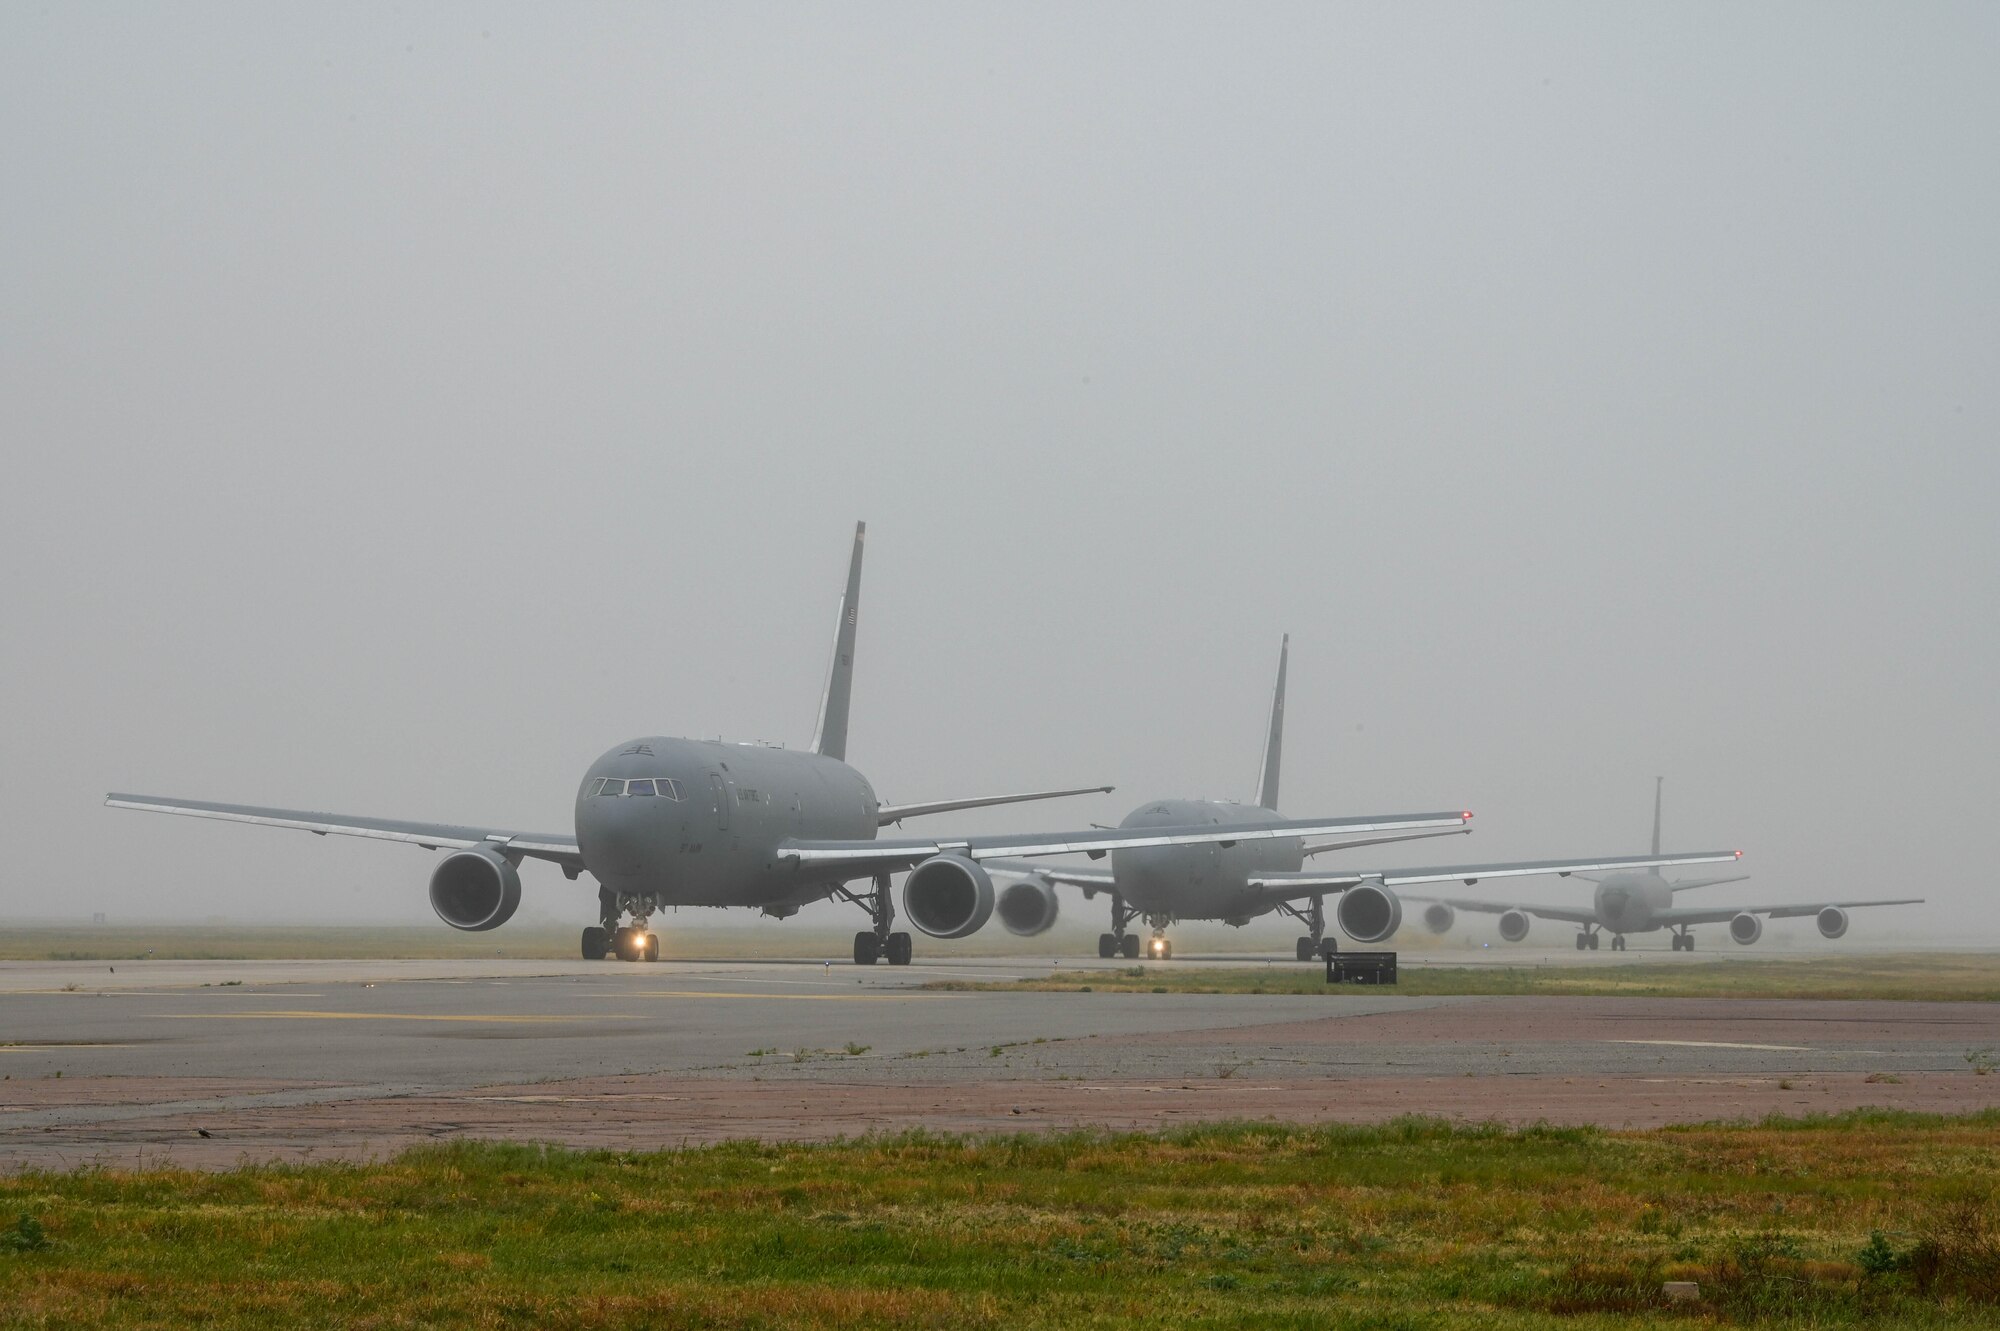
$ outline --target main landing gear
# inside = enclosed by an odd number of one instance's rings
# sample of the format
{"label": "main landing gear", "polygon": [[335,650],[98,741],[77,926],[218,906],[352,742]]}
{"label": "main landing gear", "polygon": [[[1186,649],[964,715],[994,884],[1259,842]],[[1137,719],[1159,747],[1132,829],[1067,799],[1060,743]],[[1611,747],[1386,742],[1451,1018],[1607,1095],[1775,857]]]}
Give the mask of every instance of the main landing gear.
{"label": "main landing gear", "polygon": [[1278,909],[1300,921],[1311,932],[1296,939],[1296,959],[1302,962],[1314,961],[1324,956],[1327,950],[1325,942],[1326,926],[1323,895],[1313,895],[1304,908],[1292,903],[1281,903]]}
{"label": "main landing gear", "polygon": [[1128,925],[1140,914],[1137,910],[1126,906],[1121,896],[1114,892],[1111,897],[1112,932],[1100,935],[1098,946],[1100,959],[1126,958],[1137,959],[1140,954],[1140,938],[1127,932]]}
{"label": "main landing gear", "polygon": [[1578,933],[1576,940],[1576,950],[1597,950],[1599,946],[1599,936],[1595,931],[1585,930]]}
{"label": "main landing gear", "polygon": [[855,893],[844,887],[836,888],[835,895],[867,910],[874,919],[873,930],[859,932],[854,936],[853,959],[857,966],[871,966],[884,959],[892,966],[908,966],[912,958],[912,938],[907,932],[891,932],[894,914],[889,874],[874,877],[872,891],[865,893]]}
{"label": "main landing gear", "polygon": [[1694,948],[1694,938],[1690,932],[1684,929],[1670,936],[1671,950],[1692,952]]}
{"label": "main landing gear", "polygon": [[[613,955],[622,960],[636,962],[653,962],[659,959],[660,946],[658,936],[650,931],[647,918],[655,904],[648,899],[622,898],[608,889],[599,889],[601,924],[583,929],[581,940],[581,954],[584,960],[598,961]],[[628,910],[635,916],[631,925],[622,927],[618,921]]]}
{"label": "main landing gear", "polygon": [[1613,934],[1611,942],[1611,950],[1618,951],[1623,951],[1627,949],[1626,938],[1621,934]]}

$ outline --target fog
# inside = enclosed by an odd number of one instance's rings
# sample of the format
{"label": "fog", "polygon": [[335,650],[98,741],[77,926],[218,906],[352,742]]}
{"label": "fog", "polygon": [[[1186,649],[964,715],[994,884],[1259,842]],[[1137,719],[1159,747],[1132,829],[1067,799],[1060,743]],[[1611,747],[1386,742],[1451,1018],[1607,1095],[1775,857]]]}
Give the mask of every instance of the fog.
{"label": "fog", "polygon": [[[1923,909],[1859,914],[1844,946],[1889,934],[2000,941],[1990,861],[2000,666],[2000,256],[2000,11],[1989,5],[1046,6],[14,6],[0,12],[0,396],[4,417],[0,919],[426,920],[430,856],[411,848],[105,810],[107,789],[562,831],[584,766],[634,734],[809,741],[852,522],[870,522],[850,757],[891,802],[1102,780],[1113,795],[910,823],[927,833],[1112,823],[1149,797],[1251,798],[1279,635],[1293,635],[1283,808],[1297,816],[1472,808],[1475,836],[1364,853],[1382,864],[1644,851],[1655,775],[1666,776],[1668,849],[1745,848],[1743,899],[1922,894]],[[532,865],[523,917],[592,922],[592,891]],[[1582,890],[1553,881],[1517,894],[1557,902]]]}

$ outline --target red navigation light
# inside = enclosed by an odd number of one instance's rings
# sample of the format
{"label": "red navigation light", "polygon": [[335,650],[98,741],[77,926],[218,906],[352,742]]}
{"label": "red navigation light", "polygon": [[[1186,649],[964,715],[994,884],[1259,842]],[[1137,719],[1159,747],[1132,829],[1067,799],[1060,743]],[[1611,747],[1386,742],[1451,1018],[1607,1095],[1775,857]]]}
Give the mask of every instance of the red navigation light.
{"label": "red navigation light", "polygon": [[1462,811],[1461,816],[1462,820],[1470,820],[1473,816],[1471,811]]}

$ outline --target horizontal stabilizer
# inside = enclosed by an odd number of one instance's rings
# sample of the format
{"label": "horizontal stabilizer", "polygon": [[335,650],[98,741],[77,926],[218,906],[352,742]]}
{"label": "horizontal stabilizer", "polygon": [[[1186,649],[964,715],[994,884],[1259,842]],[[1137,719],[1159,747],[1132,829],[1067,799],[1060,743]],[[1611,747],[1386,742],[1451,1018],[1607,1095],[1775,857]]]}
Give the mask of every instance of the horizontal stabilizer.
{"label": "horizontal stabilizer", "polygon": [[1712,877],[1670,882],[1669,887],[1676,892],[1748,880],[1750,874]]}
{"label": "horizontal stabilizer", "polygon": [[898,805],[883,805],[877,811],[878,825],[887,826],[907,818],[961,810],[1059,798],[1094,793],[1109,793],[1116,788],[1108,785],[1079,788],[1041,791]]}
{"label": "horizontal stabilizer", "polygon": [[1403,842],[1447,836],[1468,835],[1473,830],[1469,827],[1460,827],[1440,830],[1324,842],[1305,847],[1302,853],[1307,857],[1329,852],[1375,845]]}

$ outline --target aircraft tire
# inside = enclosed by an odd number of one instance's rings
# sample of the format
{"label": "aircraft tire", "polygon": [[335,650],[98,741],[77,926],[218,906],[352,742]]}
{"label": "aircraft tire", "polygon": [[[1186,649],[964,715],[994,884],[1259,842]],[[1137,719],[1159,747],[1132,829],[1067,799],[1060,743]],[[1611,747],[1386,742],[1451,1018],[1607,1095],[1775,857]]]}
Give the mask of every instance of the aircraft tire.
{"label": "aircraft tire", "polygon": [[647,962],[657,962],[659,958],[660,944],[657,935],[649,932],[644,937],[640,960]]}
{"label": "aircraft tire", "polygon": [[590,961],[601,961],[605,959],[608,949],[607,933],[601,926],[586,927],[582,932],[581,949],[582,959]]}
{"label": "aircraft tire", "polygon": [[1124,959],[1136,960],[1140,957],[1140,940],[1137,935],[1129,934],[1118,937],[1119,953]]}
{"label": "aircraft tire", "polygon": [[880,941],[872,931],[863,931],[855,934],[853,954],[854,963],[859,966],[872,966],[878,961],[880,953]]}
{"label": "aircraft tire", "polygon": [[1171,942],[1163,939],[1155,958],[1162,961],[1169,960],[1172,958],[1172,949]]}
{"label": "aircraft tire", "polygon": [[1599,946],[1599,935],[1593,933],[1588,936],[1588,946],[1589,950],[1598,950]]}
{"label": "aircraft tire", "polygon": [[1611,948],[1615,951],[1622,951],[1626,950],[1626,942],[1623,935],[1614,935],[1612,939]]}
{"label": "aircraft tire", "polygon": [[1308,936],[1301,936],[1296,941],[1296,959],[1301,962],[1309,962],[1315,959],[1315,948],[1313,939]]}
{"label": "aircraft tire", "polygon": [[1119,948],[1117,936],[1109,933],[1100,934],[1098,942],[1098,954],[1101,959],[1111,959],[1118,955]]}
{"label": "aircraft tire", "polygon": [[1579,933],[1576,938],[1576,949],[1580,951],[1585,949],[1587,945],[1586,939],[1587,935]]}
{"label": "aircraft tire", "polygon": [[897,932],[889,935],[887,942],[886,957],[889,964],[893,966],[908,966],[911,962],[913,951],[911,934],[905,932]]}

